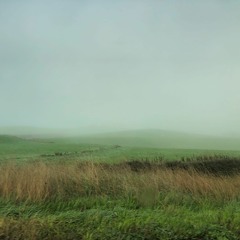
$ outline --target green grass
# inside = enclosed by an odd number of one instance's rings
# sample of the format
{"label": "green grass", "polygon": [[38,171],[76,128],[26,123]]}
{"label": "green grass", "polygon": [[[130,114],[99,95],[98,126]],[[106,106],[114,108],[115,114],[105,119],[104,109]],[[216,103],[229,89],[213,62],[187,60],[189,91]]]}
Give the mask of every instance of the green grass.
{"label": "green grass", "polygon": [[[90,198],[74,199],[66,203],[60,201],[41,204],[32,204],[26,203],[18,204],[2,202],[5,206],[4,209],[0,209],[0,215],[5,217],[0,236],[10,236],[10,239],[169,239],[239,239],[240,235],[240,215],[239,213],[240,207],[238,202],[231,202],[221,205],[205,200],[199,203],[189,197],[174,195],[167,200],[164,196],[159,198],[159,205],[156,207],[140,207],[134,200],[102,198]],[[29,229],[24,231],[22,229]]]}

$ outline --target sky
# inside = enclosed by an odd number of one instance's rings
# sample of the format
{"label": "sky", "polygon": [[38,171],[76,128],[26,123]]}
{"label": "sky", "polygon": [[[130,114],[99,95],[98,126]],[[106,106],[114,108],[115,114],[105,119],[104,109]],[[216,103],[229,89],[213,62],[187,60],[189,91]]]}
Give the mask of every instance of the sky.
{"label": "sky", "polygon": [[240,134],[240,66],[240,1],[230,0],[125,0],[118,1],[102,0],[54,0],[50,1],[24,0],[0,1],[0,126],[27,126],[49,128],[68,128],[113,130],[154,128],[208,134]]}

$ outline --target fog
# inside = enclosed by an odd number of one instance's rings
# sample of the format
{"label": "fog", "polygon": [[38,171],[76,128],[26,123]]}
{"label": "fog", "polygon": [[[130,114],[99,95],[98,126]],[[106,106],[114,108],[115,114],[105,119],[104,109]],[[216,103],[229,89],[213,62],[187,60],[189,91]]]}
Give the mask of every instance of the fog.
{"label": "fog", "polygon": [[209,134],[217,134],[240,135],[240,93],[240,30],[240,1],[212,0],[191,1],[183,0],[124,0],[118,1],[102,0],[82,1],[70,0],[47,1],[23,0],[0,1],[0,127],[25,126],[49,128],[103,129],[105,131],[152,128]]}

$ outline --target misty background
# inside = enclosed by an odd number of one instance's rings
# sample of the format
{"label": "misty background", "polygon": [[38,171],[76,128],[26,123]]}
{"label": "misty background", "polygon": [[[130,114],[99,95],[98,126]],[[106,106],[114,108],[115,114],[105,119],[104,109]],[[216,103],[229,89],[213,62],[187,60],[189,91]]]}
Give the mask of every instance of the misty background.
{"label": "misty background", "polygon": [[130,129],[159,129],[218,135],[240,136],[240,96],[239,92],[240,86],[240,30],[240,1],[208,0],[196,1],[130,0],[112,1],[108,0],[96,1],[87,1],[63,0],[57,1],[11,0],[0,2],[0,128],[17,126],[64,129],[74,129],[94,131],[110,131]]}

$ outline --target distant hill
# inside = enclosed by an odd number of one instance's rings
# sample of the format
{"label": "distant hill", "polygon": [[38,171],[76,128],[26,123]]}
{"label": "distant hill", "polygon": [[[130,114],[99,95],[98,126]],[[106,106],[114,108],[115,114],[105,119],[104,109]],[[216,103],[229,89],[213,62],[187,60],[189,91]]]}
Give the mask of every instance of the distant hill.
{"label": "distant hill", "polygon": [[[0,142],[8,141],[9,142],[19,141],[22,139],[34,139],[38,138],[43,139],[47,139],[51,138],[60,139],[67,141],[79,143],[98,144],[123,145],[121,146],[139,147],[162,148],[196,149],[225,150],[240,150],[240,137],[221,137],[186,133],[155,129],[135,130],[104,133],[92,134],[84,134],[88,130],[81,131],[78,129],[65,129],[61,130],[55,129],[35,128],[27,127],[18,127],[12,128],[0,128],[0,138]],[[1,136],[2,135],[12,135],[10,136]]]}
{"label": "distant hill", "polygon": [[240,138],[220,137],[210,136],[198,134],[193,134],[162,130],[154,129],[149,130],[138,130],[117,132],[101,134],[95,134],[79,137],[75,139],[79,142],[99,144],[116,144],[126,146],[146,147],[161,148],[170,148],[193,149],[201,149],[224,150],[240,150]]}

